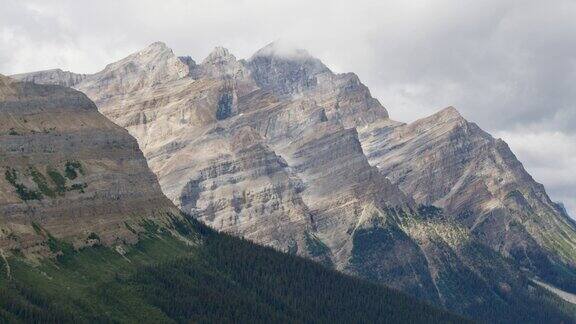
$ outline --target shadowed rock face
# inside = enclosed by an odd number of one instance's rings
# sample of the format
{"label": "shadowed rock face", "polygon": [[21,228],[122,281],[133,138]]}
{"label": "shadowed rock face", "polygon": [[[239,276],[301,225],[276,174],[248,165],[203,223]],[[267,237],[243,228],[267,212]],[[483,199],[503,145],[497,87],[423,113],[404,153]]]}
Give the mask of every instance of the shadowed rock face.
{"label": "shadowed rock face", "polygon": [[139,222],[145,219],[162,219],[169,213],[179,214],[172,203],[164,197],[135,140],[123,129],[112,123],[98,112],[96,107],[82,92],[59,86],[17,82],[0,75],[0,166],[2,173],[0,179],[0,247],[7,250],[18,249],[26,253],[50,254],[44,242],[48,233],[57,238],[65,238],[78,247],[94,244],[119,245],[136,241],[138,236],[132,230],[140,228]]}
{"label": "shadowed rock face", "polygon": [[[489,321],[497,319],[494,314],[508,314],[511,321],[530,313],[532,305],[543,304],[516,264],[504,257],[527,254],[534,274],[550,265],[549,260],[567,260],[560,251],[547,250],[534,233],[537,228],[564,222],[566,235],[573,235],[575,228],[553,209],[545,209],[547,213],[529,217],[549,218],[526,227],[526,206],[537,206],[529,197],[536,196],[545,205],[547,197],[543,189],[528,176],[503,142],[492,139],[475,125],[464,121],[452,108],[421,122],[407,125],[390,120],[386,111],[353,73],[334,74],[321,62],[304,51],[284,51],[272,44],[257,52],[247,61],[238,60],[225,49],[217,48],[199,65],[189,58],[178,59],[164,46],[154,44],[138,53],[112,64],[74,86],[93,98],[101,112],[136,138],[151,168],[158,177],[163,191],[179,207],[211,226],[287,252],[300,254],[345,272],[383,283],[464,314]],[[512,186],[506,184],[514,177],[525,179]],[[523,195],[507,194],[517,188]],[[514,228],[512,219],[523,225]],[[503,182],[493,175],[502,173]]]}

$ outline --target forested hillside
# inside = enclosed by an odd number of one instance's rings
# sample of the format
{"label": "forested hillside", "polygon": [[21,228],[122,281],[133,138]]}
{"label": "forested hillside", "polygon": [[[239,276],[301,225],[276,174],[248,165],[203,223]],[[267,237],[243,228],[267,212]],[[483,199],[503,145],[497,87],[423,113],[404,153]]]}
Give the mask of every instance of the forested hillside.
{"label": "forested hillside", "polygon": [[[173,229],[182,237],[178,239],[163,228],[147,223],[138,243],[123,252],[100,246],[88,248],[75,252],[57,239],[52,243],[62,254],[56,260],[42,260],[38,266],[18,257],[3,259],[1,267],[0,298],[0,320],[8,322],[76,323],[81,322],[218,322],[251,323],[262,322],[369,323],[382,322],[399,323],[462,322],[466,320],[416,301],[398,292],[328,270],[311,261],[274,251],[225,234],[219,234],[190,219],[188,223],[176,221]],[[186,245],[182,238],[186,238],[190,241]]]}

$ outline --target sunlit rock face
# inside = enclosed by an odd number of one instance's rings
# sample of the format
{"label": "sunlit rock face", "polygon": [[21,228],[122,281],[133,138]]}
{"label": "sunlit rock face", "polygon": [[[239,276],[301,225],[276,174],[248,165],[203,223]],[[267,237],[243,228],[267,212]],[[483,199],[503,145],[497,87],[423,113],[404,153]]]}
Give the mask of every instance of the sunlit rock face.
{"label": "sunlit rock face", "polygon": [[0,75],[0,169],[0,248],[10,251],[16,250],[28,254],[50,255],[45,242],[47,235],[68,240],[77,247],[94,244],[121,245],[135,242],[142,221],[147,219],[162,220],[170,214],[178,215],[178,209],[162,194],[155,175],[149,170],[145,159],[133,137],[99,113],[93,102],[81,92],[60,86],[18,82]]}
{"label": "sunlit rock face", "polygon": [[[409,125],[389,119],[387,111],[353,73],[336,74],[306,51],[290,49],[273,43],[258,51],[247,60],[239,60],[226,49],[218,47],[199,65],[189,57],[177,57],[164,44],[156,43],[72,85],[93,99],[101,112],[136,138],[151,168],[158,177],[163,191],[177,206],[213,227],[291,253],[302,255],[342,271],[388,285],[461,313],[493,322],[492,313],[505,312],[519,316],[529,311],[517,305],[538,304],[533,287],[525,277],[537,274],[566,288],[576,288],[573,264],[575,226],[549,199],[543,188],[528,175],[506,145],[465,120],[452,107]],[[39,71],[35,79],[43,80]]]}

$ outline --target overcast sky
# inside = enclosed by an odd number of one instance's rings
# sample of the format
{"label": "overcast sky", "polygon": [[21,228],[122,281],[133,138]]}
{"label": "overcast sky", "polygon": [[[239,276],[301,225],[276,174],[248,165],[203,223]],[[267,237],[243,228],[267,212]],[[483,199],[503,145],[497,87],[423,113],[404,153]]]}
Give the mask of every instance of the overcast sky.
{"label": "overcast sky", "polygon": [[411,1],[325,0],[256,0],[68,1],[24,1],[0,0],[0,74],[10,74],[58,67],[76,72],[91,73],[157,40],[163,41],[179,55],[189,55],[199,62],[217,45],[228,47],[238,58],[245,58],[271,41],[280,40],[306,48],[336,72],[356,72],[373,93],[388,109],[393,119],[408,122],[427,115],[452,104],[467,118],[493,134],[506,140],[534,178],[544,184],[554,200],[564,202],[572,216],[576,216],[576,40],[576,0],[495,0],[473,1],[459,0]]}

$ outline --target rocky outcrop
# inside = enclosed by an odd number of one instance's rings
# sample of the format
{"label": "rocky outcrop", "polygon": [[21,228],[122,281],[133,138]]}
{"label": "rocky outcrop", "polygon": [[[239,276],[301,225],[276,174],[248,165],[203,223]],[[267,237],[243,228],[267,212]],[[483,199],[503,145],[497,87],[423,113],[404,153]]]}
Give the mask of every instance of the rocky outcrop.
{"label": "rocky outcrop", "polygon": [[119,245],[132,243],[137,240],[137,230],[142,227],[141,222],[147,219],[160,220],[167,219],[170,214],[179,215],[178,210],[162,193],[155,176],[149,169],[136,141],[123,129],[111,122],[99,113],[95,105],[82,93],[72,89],[54,85],[41,85],[19,82],[0,76],[0,166],[2,174],[0,178],[0,248],[9,251],[18,251],[28,254],[50,255],[54,247],[50,243],[51,238],[62,239],[73,243],[76,248],[94,244]]}

